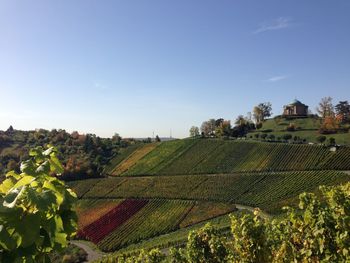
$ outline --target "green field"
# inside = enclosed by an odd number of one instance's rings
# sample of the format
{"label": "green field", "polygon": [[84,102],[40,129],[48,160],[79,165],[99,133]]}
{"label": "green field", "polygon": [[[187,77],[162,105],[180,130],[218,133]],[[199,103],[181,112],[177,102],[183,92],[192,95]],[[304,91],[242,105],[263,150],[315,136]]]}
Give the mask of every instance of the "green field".
{"label": "green field", "polygon": [[[243,172],[282,171],[328,170],[350,170],[350,147],[341,147],[335,152],[330,152],[329,147],[314,145],[260,142],[229,140],[207,139],[188,139],[162,143],[134,163],[132,167],[126,171],[118,174],[129,176],[154,175],[173,175],[212,174]],[[128,164],[130,160],[127,159],[118,165],[122,166],[124,162]]]}

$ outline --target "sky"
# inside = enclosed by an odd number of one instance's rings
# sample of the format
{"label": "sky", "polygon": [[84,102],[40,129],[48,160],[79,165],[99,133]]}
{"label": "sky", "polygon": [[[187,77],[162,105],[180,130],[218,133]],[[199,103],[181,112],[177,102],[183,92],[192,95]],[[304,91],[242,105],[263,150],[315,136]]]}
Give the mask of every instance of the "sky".
{"label": "sky", "polygon": [[200,126],[202,122],[210,118],[224,118],[232,121],[240,114],[245,115],[260,102],[271,102],[274,115],[281,114],[283,106],[296,98],[308,105],[313,112],[322,97],[331,96],[336,104],[340,100],[350,100],[350,1],[346,0],[299,0],[219,0],[125,0],[101,1],[83,0],[37,1],[0,0],[0,130],[6,130],[11,124],[16,129],[30,130],[35,128],[54,129],[64,129],[70,132],[93,133],[106,138],[118,133],[123,137],[151,137],[153,133],[166,138],[171,132],[173,137],[182,138],[188,136],[191,125]]}

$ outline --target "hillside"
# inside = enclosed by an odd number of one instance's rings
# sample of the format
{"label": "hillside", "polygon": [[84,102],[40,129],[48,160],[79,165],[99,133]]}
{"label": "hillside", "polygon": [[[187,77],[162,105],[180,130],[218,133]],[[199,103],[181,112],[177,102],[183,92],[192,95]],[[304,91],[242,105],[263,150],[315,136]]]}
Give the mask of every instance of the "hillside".
{"label": "hillside", "polygon": [[350,147],[341,147],[335,152],[331,152],[329,147],[314,145],[263,142],[249,141],[227,140],[209,139],[187,139],[161,143],[140,158],[133,158],[134,155],[141,156],[137,152],[149,149],[149,145],[144,148],[139,148],[128,156],[115,167],[110,174],[114,176],[166,175],[189,174],[214,174],[240,172],[275,171],[294,171],[317,170],[350,170]]}
{"label": "hillside", "polygon": [[[74,181],[69,183],[80,199],[78,209],[80,238],[91,240],[103,251],[122,251],[127,253],[145,247],[165,247],[184,242],[190,229],[198,229],[204,221],[216,222],[223,215],[235,211],[237,206],[258,207],[270,215],[277,215],[281,213],[281,207],[288,205],[296,205],[299,194],[306,191],[317,192],[318,185],[334,185],[350,181],[350,174],[346,171],[350,170],[350,147],[340,146],[335,152],[326,146],[317,145],[263,142],[251,140],[193,139],[185,139],[158,143],[141,144],[123,149],[117,157],[112,160],[105,170],[109,178]],[[229,223],[226,219],[217,226],[224,231],[228,231]]]}
{"label": "hillside", "polygon": [[[254,137],[256,133],[263,134],[261,133],[273,134],[277,140],[277,138],[282,138],[283,135],[287,133],[293,136],[297,136],[304,140],[304,139],[308,142],[317,143],[317,139],[320,135],[319,130],[321,126],[321,119],[316,116],[310,116],[306,118],[284,118],[278,115],[277,117],[265,120],[263,123],[262,128],[256,131],[248,133],[246,137]],[[344,145],[350,145],[350,138],[349,125],[342,125],[337,133],[331,134],[325,134],[327,139],[334,138],[337,144]],[[287,128],[291,125],[295,127],[295,131],[288,131]]]}

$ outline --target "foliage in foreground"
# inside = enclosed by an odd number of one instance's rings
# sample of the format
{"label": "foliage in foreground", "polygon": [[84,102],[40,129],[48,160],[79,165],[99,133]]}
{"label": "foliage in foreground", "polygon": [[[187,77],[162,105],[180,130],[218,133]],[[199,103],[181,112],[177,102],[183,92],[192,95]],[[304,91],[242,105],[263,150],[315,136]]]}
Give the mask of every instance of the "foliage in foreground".
{"label": "foliage in foreground", "polygon": [[317,198],[314,193],[304,193],[299,196],[299,209],[285,207],[286,213],[284,217],[272,220],[261,216],[259,211],[255,211],[254,214],[243,213],[239,216],[231,215],[231,227],[232,237],[221,236],[211,225],[207,225],[198,231],[194,231],[189,234],[187,245],[183,248],[172,248],[166,255],[158,249],[154,249],[148,252],[142,250],[138,255],[104,259],[100,262],[184,262],[199,263],[210,262],[214,263],[225,262],[254,262],[258,263],[271,262],[349,262],[350,258],[350,182],[342,186],[328,187],[320,187],[321,197]]}
{"label": "foliage in foreground", "polygon": [[69,189],[67,189],[63,182],[51,175],[58,175],[63,172],[63,168],[56,156],[56,150],[52,147],[44,151],[41,147],[37,147],[29,152],[30,159],[21,163],[21,173],[19,174],[13,171],[6,174],[6,178],[0,186],[0,262],[49,262],[48,253],[54,250],[59,250],[67,246],[67,239],[71,238],[76,232],[76,225],[77,218],[73,206],[76,200],[76,195]]}

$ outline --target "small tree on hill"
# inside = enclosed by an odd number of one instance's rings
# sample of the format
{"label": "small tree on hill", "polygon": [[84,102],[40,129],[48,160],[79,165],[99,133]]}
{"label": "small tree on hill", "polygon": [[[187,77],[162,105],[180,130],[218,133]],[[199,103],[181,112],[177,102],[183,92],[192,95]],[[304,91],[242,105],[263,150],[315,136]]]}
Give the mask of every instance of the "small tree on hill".
{"label": "small tree on hill", "polygon": [[192,126],[189,131],[190,135],[190,137],[198,137],[199,135],[199,128],[195,126]]}
{"label": "small tree on hill", "polygon": [[337,116],[338,117],[340,122],[345,123],[349,122],[350,118],[350,106],[348,102],[349,101],[339,101],[339,102],[335,107],[336,112]]}
{"label": "small tree on hill", "polygon": [[334,108],[332,102],[332,98],[330,97],[325,97],[321,99],[321,103],[320,101],[318,108],[317,106],[317,111],[320,116],[320,117],[324,118],[329,117],[334,117]]}

